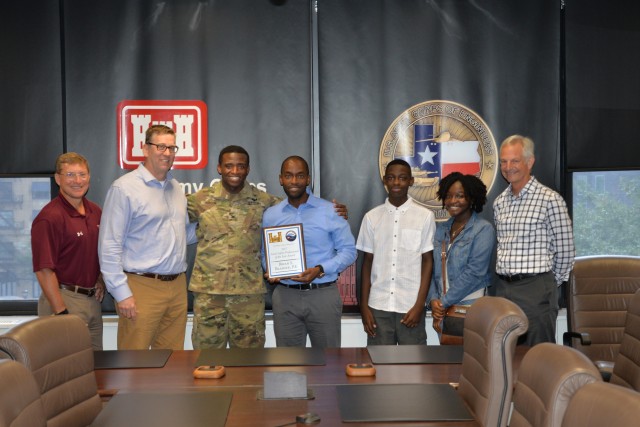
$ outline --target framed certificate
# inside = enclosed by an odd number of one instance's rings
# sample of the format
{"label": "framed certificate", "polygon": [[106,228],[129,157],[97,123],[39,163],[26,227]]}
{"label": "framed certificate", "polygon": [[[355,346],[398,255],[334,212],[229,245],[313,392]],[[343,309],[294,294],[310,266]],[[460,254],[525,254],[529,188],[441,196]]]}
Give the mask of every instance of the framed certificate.
{"label": "framed certificate", "polygon": [[269,278],[288,278],[302,273],[306,268],[306,262],[304,246],[303,225],[301,224],[294,224],[270,227],[263,228],[263,239],[267,273]]}

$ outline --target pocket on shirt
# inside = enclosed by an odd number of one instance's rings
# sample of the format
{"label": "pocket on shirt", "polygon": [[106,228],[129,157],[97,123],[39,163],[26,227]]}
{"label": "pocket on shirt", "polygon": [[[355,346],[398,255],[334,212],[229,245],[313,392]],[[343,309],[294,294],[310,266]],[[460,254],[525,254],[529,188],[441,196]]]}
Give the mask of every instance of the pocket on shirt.
{"label": "pocket on shirt", "polygon": [[400,246],[404,249],[412,251],[419,251],[421,234],[420,230],[410,229],[401,230],[401,239]]}

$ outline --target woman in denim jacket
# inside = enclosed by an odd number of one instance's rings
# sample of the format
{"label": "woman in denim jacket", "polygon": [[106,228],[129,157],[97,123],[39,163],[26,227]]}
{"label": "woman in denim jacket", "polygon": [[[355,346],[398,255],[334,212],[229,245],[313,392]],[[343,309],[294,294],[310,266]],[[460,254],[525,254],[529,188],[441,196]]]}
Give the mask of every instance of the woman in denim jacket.
{"label": "woman in denim jacket", "polygon": [[[433,298],[431,300],[432,315],[436,321],[442,319],[447,308],[453,305],[468,305],[484,295],[485,288],[490,284],[490,265],[496,239],[494,227],[487,221],[479,217],[477,213],[481,212],[486,201],[486,187],[480,179],[472,175],[464,175],[458,172],[453,172],[441,180],[437,194],[451,217],[448,221],[438,224],[434,238],[434,259],[431,286]],[[445,273],[442,267],[442,251],[446,253]],[[446,293],[443,292],[443,274],[446,274]]]}

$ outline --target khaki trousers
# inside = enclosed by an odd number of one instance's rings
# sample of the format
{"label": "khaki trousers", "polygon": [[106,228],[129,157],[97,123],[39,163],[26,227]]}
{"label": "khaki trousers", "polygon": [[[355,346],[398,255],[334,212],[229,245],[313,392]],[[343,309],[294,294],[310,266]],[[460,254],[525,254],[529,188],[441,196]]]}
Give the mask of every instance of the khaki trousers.
{"label": "khaki trousers", "polygon": [[187,316],[187,287],[185,274],[180,274],[174,281],[163,281],[127,273],[128,283],[135,299],[137,314],[136,320],[132,320],[119,316],[117,343],[119,350],[128,349],[165,349],[180,350],[184,349],[184,344]]}
{"label": "khaki trousers", "polygon": [[[95,350],[103,350],[103,322],[101,308],[101,303],[96,300],[95,296],[91,297],[73,292],[68,290],[60,289],[61,296],[69,313],[79,316],[87,325],[91,337],[92,347]],[[41,317],[53,315],[53,311],[43,292],[38,300],[38,315]]]}

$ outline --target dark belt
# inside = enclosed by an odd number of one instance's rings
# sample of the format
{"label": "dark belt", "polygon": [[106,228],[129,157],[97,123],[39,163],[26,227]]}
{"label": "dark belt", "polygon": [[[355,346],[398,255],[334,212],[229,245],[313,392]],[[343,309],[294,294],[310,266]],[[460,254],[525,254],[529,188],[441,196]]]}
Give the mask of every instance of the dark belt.
{"label": "dark belt", "polygon": [[162,281],[172,281],[176,279],[182,273],[174,274],[162,275],[164,274],[147,273],[131,272],[125,271],[125,273],[130,274],[136,275],[149,278],[156,279]]}
{"label": "dark belt", "polygon": [[510,283],[515,282],[534,277],[543,275],[548,273],[549,272],[545,272],[543,273],[523,273],[511,275],[505,275],[497,274],[498,278],[502,280]]}
{"label": "dark belt", "polygon": [[321,283],[313,283],[291,284],[281,284],[283,285],[290,289],[305,290],[309,290],[325,288],[331,286],[336,283],[335,282],[334,280],[333,282]]}
{"label": "dark belt", "polygon": [[96,288],[89,288],[72,285],[61,283],[59,283],[59,288],[90,297],[94,296],[96,292]]}

